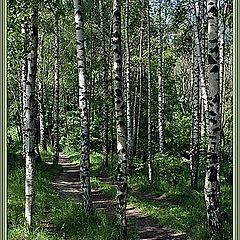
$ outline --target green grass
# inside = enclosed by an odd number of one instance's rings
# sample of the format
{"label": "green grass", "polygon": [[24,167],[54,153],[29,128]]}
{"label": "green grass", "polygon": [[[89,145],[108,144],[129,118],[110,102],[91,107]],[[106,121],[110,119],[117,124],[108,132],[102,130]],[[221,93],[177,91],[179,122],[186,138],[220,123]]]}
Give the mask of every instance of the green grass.
{"label": "green grass", "polygon": [[8,152],[8,235],[8,239],[13,240],[29,239],[30,240],[47,240],[63,239],[76,240],[104,240],[121,239],[121,231],[117,223],[102,213],[94,211],[91,215],[86,215],[83,211],[81,206],[76,201],[60,197],[51,184],[53,177],[61,172],[61,168],[56,168],[49,164],[45,163],[45,161],[49,161],[51,156],[51,150],[43,153],[42,152],[43,162],[37,165],[35,173],[35,199],[33,223],[33,228],[29,231],[27,239],[25,236],[24,219],[24,163],[21,155],[21,151],[16,151],[17,147],[9,149],[16,152]]}
{"label": "green grass", "polygon": [[[188,235],[190,239],[199,240],[209,239],[207,228],[205,203],[204,198],[203,191],[199,191],[199,192],[191,190],[190,183],[188,176],[183,174],[183,178],[179,180],[178,184],[174,186],[171,182],[161,181],[156,181],[150,185],[143,170],[140,165],[140,169],[133,173],[129,180],[129,195],[128,200],[130,204],[142,210],[147,215],[157,220],[160,225],[164,227],[169,227],[176,231],[184,232]],[[223,213],[223,225],[224,239],[232,239],[232,191],[231,186],[226,185],[223,184],[221,188],[221,193],[220,202]],[[107,169],[102,167],[100,163],[101,155],[93,153],[91,157],[92,171],[95,173],[102,173],[107,174],[110,176],[115,175],[115,164],[110,165]],[[94,187],[99,189],[105,194],[116,196],[116,188],[96,178],[92,178],[92,184]],[[150,199],[146,198],[146,194],[153,194],[159,197],[163,196],[162,200],[156,199]]]}
{"label": "green grass", "polygon": [[[191,190],[189,178],[189,171],[188,167],[185,163],[177,165],[183,171],[176,172],[177,184],[173,184],[171,177],[171,169],[175,169],[175,162],[180,160],[175,158],[167,155],[161,160],[163,161],[162,166],[167,166],[169,174],[165,178],[162,182],[161,180],[155,176],[155,181],[150,185],[147,179],[147,174],[145,166],[141,161],[135,159],[135,170],[129,180],[129,188],[130,188],[128,200],[130,204],[138,208],[147,215],[157,220],[160,225],[164,227],[169,227],[176,231],[184,232],[188,235],[190,239],[199,240],[209,239],[207,228],[205,203],[204,198],[203,191],[195,191]],[[91,172],[92,176],[91,181],[93,188],[99,189],[104,194],[114,197],[116,196],[116,187],[112,186],[108,183],[100,180],[93,176],[101,175],[113,177],[116,175],[116,159],[110,163],[109,168],[104,168],[101,164],[101,154],[92,151],[91,156]],[[232,187],[223,182],[221,188],[220,202],[223,213],[223,225],[224,239],[232,239]],[[146,198],[145,194],[153,194],[160,197],[163,196],[163,200],[151,200]],[[71,152],[70,157],[74,162],[77,158],[79,162],[79,154]],[[203,189],[203,181],[200,181],[200,189]],[[204,170],[201,168],[202,173],[200,177],[204,178]],[[166,181],[168,176],[170,180]]]}

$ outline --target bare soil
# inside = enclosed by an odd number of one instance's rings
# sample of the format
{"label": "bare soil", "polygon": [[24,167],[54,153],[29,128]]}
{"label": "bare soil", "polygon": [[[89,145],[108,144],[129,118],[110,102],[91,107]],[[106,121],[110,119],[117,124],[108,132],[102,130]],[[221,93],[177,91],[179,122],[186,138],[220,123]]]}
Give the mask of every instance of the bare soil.
{"label": "bare soil", "polygon": [[[132,205],[128,205],[127,210],[127,215],[130,227],[136,227],[138,236],[137,239],[144,240],[185,240],[189,238],[183,233],[177,233],[170,229],[161,227],[157,222],[144,214],[138,209]],[[63,172],[58,176],[54,180],[53,184],[61,196],[71,198],[76,200],[80,202],[79,175],[79,165],[74,164],[70,162],[68,157],[64,155],[60,155],[59,164],[63,167]],[[116,216],[115,215],[115,200],[109,196],[103,195],[103,193],[95,189],[92,189],[92,194],[93,202],[94,206],[97,210],[105,212],[112,217]],[[106,176],[96,176],[103,181],[107,181]],[[145,196],[149,199],[152,196]],[[153,200],[155,197],[153,195]]]}

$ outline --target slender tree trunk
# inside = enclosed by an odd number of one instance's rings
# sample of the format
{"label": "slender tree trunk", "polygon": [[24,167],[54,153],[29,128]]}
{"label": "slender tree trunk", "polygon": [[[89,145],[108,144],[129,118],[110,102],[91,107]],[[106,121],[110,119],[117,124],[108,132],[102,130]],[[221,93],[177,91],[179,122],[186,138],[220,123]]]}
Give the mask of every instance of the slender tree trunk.
{"label": "slender tree trunk", "polygon": [[[33,116],[34,122],[33,121],[34,135],[34,145],[35,159],[37,163],[41,162],[41,157],[39,147],[38,145],[39,141],[39,124],[38,107],[37,94],[35,94],[34,102],[33,106],[33,110],[34,118]],[[37,85],[37,81],[35,84]],[[38,88],[37,86],[34,88]]]}
{"label": "slender tree trunk", "polygon": [[133,130],[132,132],[133,134],[133,155],[136,155],[136,141],[137,121],[138,103],[137,105],[138,97],[138,93],[139,79],[139,75],[137,70],[137,74],[135,82],[134,100],[133,105],[133,122],[132,126]]}
{"label": "slender tree trunk", "polygon": [[22,120],[23,126],[22,124],[22,129],[23,137],[22,135],[23,143],[23,150],[24,156],[26,153],[26,130],[26,90],[27,74],[28,68],[28,61],[27,57],[28,51],[28,41],[29,43],[28,36],[29,35],[28,28],[28,21],[27,17],[24,17],[23,22],[22,29],[22,33],[24,38],[23,45],[23,51],[26,56],[23,58],[22,63],[22,74],[21,79],[22,97]]}
{"label": "slender tree trunk", "polygon": [[26,160],[26,166],[25,189],[25,222],[27,227],[30,227],[32,224],[32,215],[34,196],[34,162],[35,158],[34,143],[34,108],[35,88],[37,65],[37,58],[38,36],[38,29],[37,25],[38,17],[38,10],[36,5],[32,6],[32,10],[30,20],[31,20],[30,43],[30,52],[28,55],[28,66],[26,86],[26,102],[24,112],[25,110],[25,130],[26,152],[25,156]]}
{"label": "slender tree trunk", "polygon": [[131,92],[130,85],[130,58],[129,39],[129,26],[128,28],[129,22],[129,17],[128,19],[129,11],[129,0],[126,0],[125,3],[125,41],[126,61],[125,63],[126,67],[126,71],[125,75],[126,79],[126,103],[127,123],[127,141],[128,161],[128,172],[131,173],[132,166],[132,162],[133,142],[132,124],[131,111],[131,95],[130,90]]}
{"label": "slender tree trunk", "polygon": [[147,143],[148,149],[147,159],[148,171],[148,179],[151,183],[152,179],[152,158],[151,139],[151,63],[150,61],[151,57],[150,50],[151,52],[150,37],[150,4],[148,0],[147,1],[147,19],[148,37],[148,61],[147,65],[148,71],[148,79],[147,83],[148,93],[147,104],[148,108],[147,112],[148,126],[148,145]]}
{"label": "slender tree trunk", "polygon": [[199,67],[197,59],[196,49],[195,45],[193,56],[193,67],[194,65],[193,73],[192,94],[192,119],[191,140],[190,159],[191,179],[191,185],[193,189],[198,189],[198,177],[199,157],[199,150],[200,140],[199,135],[200,137],[199,126],[200,122],[199,119],[199,115],[200,111],[199,106],[199,85],[200,81],[199,74]]}
{"label": "slender tree trunk", "polygon": [[220,91],[220,113],[221,121],[220,140],[220,148],[222,144],[222,136],[224,135],[223,128],[224,116],[224,112],[225,86],[225,43],[225,30],[226,28],[225,23],[226,13],[227,15],[228,2],[225,0],[224,3],[224,9],[221,18],[222,22],[220,30],[219,53],[219,73]]}
{"label": "slender tree trunk", "polygon": [[80,188],[82,192],[83,207],[86,212],[91,212],[93,208],[92,203],[91,193],[90,176],[90,155],[89,150],[90,152],[89,145],[89,112],[87,108],[88,107],[87,80],[85,72],[84,46],[83,29],[83,17],[81,4],[79,0],[74,0],[74,12],[76,28],[77,51],[78,69],[79,91],[79,103],[80,117],[81,139],[81,151],[80,174]]}
{"label": "slender tree trunk", "polygon": [[206,205],[208,224],[211,237],[218,239],[222,239],[222,229],[220,216],[219,195],[219,181],[218,177],[219,165],[219,157],[218,157],[220,130],[219,101],[220,97],[219,86],[219,57],[218,38],[217,30],[218,32],[217,23],[218,14],[217,1],[215,0],[208,0],[207,3],[208,25],[208,63],[209,85],[209,120],[208,124],[209,134],[209,139],[207,153],[207,159],[206,172],[205,185],[204,192]]}
{"label": "slender tree trunk", "polygon": [[41,47],[40,61],[41,71],[40,77],[41,79],[39,85],[39,118],[40,136],[40,143],[41,149],[46,151],[47,150],[46,133],[46,122],[45,118],[46,114],[45,101],[45,91],[44,82],[44,78],[48,78],[47,77],[45,70],[44,58],[43,54],[44,42],[44,36],[42,36]]}
{"label": "slender tree trunk", "polygon": [[201,92],[202,104],[203,108],[204,120],[202,120],[206,122],[206,126],[208,126],[208,121],[209,115],[208,117],[209,112],[208,108],[207,87],[205,77],[203,62],[202,60],[203,60],[200,41],[199,26],[200,22],[199,17],[199,4],[198,0],[194,0],[194,3],[193,24],[194,22],[193,27],[195,43],[195,47],[196,55],[198,63],[199,69],[199,75],[201,83]]}
{"label": "slender tree trunk", "polygon": [[42,78],[42,82],[40,84],[40,90],[39,88],[40,96],[39,113],[40,132],[40,145],[42,149],[46,151],[47,149],[46,132],[46,122],[45,117],[46,113],[45,104],[45,87]]}
{"label": "slender tree trunk", "polygon": [[60,40],[59,21],[59,15],[60,14],[56,13],[55,20],[55,69],[54,88],[54,98],[53,117],[54,124],[53,129],[54,142],[53,146],[54,148],[53,163],[54,165],[58,165],[59,157],[59,88],[60,68]]}
{"label": "slender tree trunk", "polygon": [[108,147],[109,136],[109,132],[108,123],[109,119],[108,110],[108,101],[107,103],[108,98],[107,95],[108,95],[107,66],[107,59],[105,45],[105,41],[104,22],[104,17],[103,4],[102,0],[99,0],[100,23],[101,35],[101,47],[102,51],[101,68],[101,76],[103,83],[103,153],[102,164],[104,167],[108,167],[108,153],[109,145]]}
{"label": "slender tree trunk", "polygon": [[117,209],[119,217],[119,220],[124,232],[124,239],[126,239],[127,222],[126,219],[127,193],[127,160],[126,143],[125,120],[124,116],[125,112],[123,92],[122,65],[121,48],[121,7],[120,0],[113,0],[113,66],[114,87],[115,109],[116,119],[117,141],[118,169],[117,172]]}
{"label": "slender tree trunk", "polygon": [[162,0],[158,0],[158,125],[159,145],[159,152],[162,153],[163,153],[164,146],[163,127],[163,86],[162,67],[162,48],[161,21],[161,8]]}
{"label": "slender tree trunk", "polygon": [[139,84],[138,101],[138,112],[137,116],[136,133],[135,141],[136,143],[136,152],[138,155],[139,151],[139,134],[140,126],[141,112],[142,94],[142,88],[143,70],[142,52],[143,38],[143,29],[144,31],[143,25],[143,21],[142,21],[140,29],[140,35],[139,52],[140,65],[139,68]]}

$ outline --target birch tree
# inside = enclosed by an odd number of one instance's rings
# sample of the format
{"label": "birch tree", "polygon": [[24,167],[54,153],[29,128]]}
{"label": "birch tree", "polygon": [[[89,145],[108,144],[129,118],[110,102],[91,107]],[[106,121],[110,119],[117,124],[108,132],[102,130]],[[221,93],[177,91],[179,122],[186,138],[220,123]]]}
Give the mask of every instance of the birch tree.
{"label": "birch tree", "polygon": [[164,146],[163,131],[163,86],[162,67],[162,37],[161,32],[162,34],[161,25],[161,8],[162,0],[158,0],[158,125],[159,143],[159,150],[161,154],[163,151]]}
{"label": "birch tree", "polygon": [[59,21],[59,13],[56,9],[54,26],[55,32],[55,68],[54,87],[54,99],[53,114],[53,118],[54,124],[53,129],[54,143],[53,141],[54,150],[53,161],[54,165],[58,165],[59,157],[59,88],[60,68],[60,40]]}
{"label": "birch tree", "polygon": [[86,212],[92,212],[91,184],[90,186],[90,167],[89,144],[89,114],[88,107],[87,80],[85,70],[84,48],[83,27],[83,17],[82,8],[80,0],[74,0],[74,11],[76,31],[76,36],[77,58],[78,75],[79,87],[79,103],[80,117],[81,139],[81,148],[80,171],[80,188],[82,195],[82,199],[83,207]]}
{"label": "birch tree", "polygon": [[199,150],[200,140],[199,135],[200,137],[199,126],[199,112],[200,114],[199,103],[199,87],[200,83],[199,72],[199,67],[197,59],[196,49],[196,45],[193,51],[193,72],[192,93],[192,119],[191,140],[190,159],[191,179],[191,185],[193,189],[197,189],[198,187],[198,177],[199,157]]}
{"label": "birch tree", "polygon": [[219,73],[220,93],[220,109],[221,123],[220,142],[220,146],[223,134],[223,130],[224,114],[224,109],[225,81],[225,40],[226,22],[226,18],[228,6],[228,1],[225,0],[223,4],[223,10],[221,16],[220,32],[219,47]]}
{"label": "birch tree", "polygon": [[34,110],[35,92],[35,88],[37,65],[37,58],[38,36],[38,27],[37,23],[38,19],[38,9],[36,5],[33,5],[31,10],[30,23],[30,51],[27,58],[28,60],[28,65],[26,87],[26,102],[24,110],[25,112],[25,130],[26,152],[25,156],[26,162],[26,167],[25,190],[25,222],[27,227],[30,227],[32,224],[32,215],[34,196],[34,166],[35,154],[34,141],[35,143],[34,136],[35,138],[34,131]]}
{"label": "birch tree", "polygon": [[126,67],[126,71],[125,75],[126,81],[126,100],[127,124],[127,147],[129,159],[128,164],[129,162],[128,170],[130,173],[131,169],[131,160],[133,148],[132,130],[132,126],[131,107],[131,103],[130,84],[130,57],[129,38],[129,13],[129,0],[126,0],[125,3],[125,41],[126,61],[125,63]]}
{"label": "birch tree", "polygon": [[200,33],[199,28],[200,30],[199,9],[199,2],[198,0],[194,0],[193,11],[193,28],[195,43],[195,48],[197,60],[199,68],[199,76],[201,84],[201,95],[203,110],[202,115],[203,113],[203,124],[206,123],[206,126],[208,126],[208,120],[209,116],[208,115],[209,111],[208,106],[208,98],[207,87],[203,62],[204,56],[203,58],[203,53],[201,48]]}
{"label": "birch tree", "polygon": [[108,107],[107,99],[108,91],[107,70],[107,62],[105,38],[104,23],[104,16],[103,1],[99,0],[100,23],[100,25],[101,33],[100,31],[101,47],[101,74],[100,72],[101,79],[103,83],[103,154],[102,165],[106,167],[108,166],[108,147],[109,149],[108,142],[109,136],[108,131],[109,133],[108,120],[109,122]]}
{"label": "birch tree", "polygon": [[23,44],[23,54],[24,56],[22,60],[22,69],[21,84],[22,96],[21,94],[22,100],[22,131],[23,137],[22,135],[23,143],[23,151],[25,155],[26,153],[26,138],[25,140],[26,132],[26,109],[26,83],[27,79],[28,63],[27,58],[28,40],[28,34],[29,36],[28,29],[28,18],[26,17],[24,17],[22,26]]}
{"label": "birch tree", "polygon": [[148,128],[147,133],[148,142],[147,146],[148,150],[147,158],[148,172],[148,179],[151,183],[152,179],[152,160],[151,141],[151,60],[150,62],[151,58],[150,50],[151,52],[150,37],[150,4],[148,0],[147,2],[147,25],[148,37],[147,42],[148,40],[148,58],[147,69],[148,73],[147,80],[147,85],[148,91],[147,104],[148,108],[147,113],[147,120],[148,118],[147,124]]}
{"label": "birch tree", "polygon": [[139,134],[140,124],[142,105],[142,88],[143,70],[143,58],[142,56],[143,52],[142,47],[143,49],[143,33],[144,29],[143,24],[143,18],[141,21],[140,33],[139,38],[140,36],[139,43],[139,72],[138,76],[139,76],[138,86],[139,90],[137,94],[138,110],[136,118],[137,118],[135,126],[136,132],[135,130],[134,139],[134,148],[136,153],[140,152],[139,151]]}
{"label": "birch tree", "polygon": [[123,94],[122,64],[121,49],[121,0],[113,0],[113,35],[112,39],[113,45],[113,68],[114,88],[115,110],[116,121],[117,141],[117,153],[118,157],[117,178],[117,209],[119,220],[124,232],[124,239],[126,239],[126,230],[127,224],[126,217],[127,195],[127,158],[126,145],[125,114],[125,106]]}
{"label": "birch tree", "polygon": [[218,36],[218,29],[217,25],[218,19],[218,15],[217,0],[208,0],[207,3],[208,25],[208,59],[209,91],[209,124],[208,128],[209,132],[209,139],[207,153],[206,173],[205,182],[204,192],[206,205],[208,224],[210,233],[212,238],[216,235],[221,240],[221,225],[219,199],[219,181],[218,176],[219,172],[219,159],[218,154],[220,131],[220,127],[219,102],[220,98],[219,85],[219,59]]}

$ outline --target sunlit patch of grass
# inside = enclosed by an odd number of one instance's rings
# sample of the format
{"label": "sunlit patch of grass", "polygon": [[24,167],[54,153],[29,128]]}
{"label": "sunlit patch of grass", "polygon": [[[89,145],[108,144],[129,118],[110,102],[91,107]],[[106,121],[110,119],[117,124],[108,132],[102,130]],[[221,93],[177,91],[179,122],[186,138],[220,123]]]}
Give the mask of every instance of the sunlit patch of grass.
{"label": "sunlit patch of grass", "polygon": [[54,151],[52,146],[50,145],[48,145],[47,148],[47,150],[42,150],[40,153],[42,161],[47,162],[52,162],[53,158],[53,151]]}
{"label": "sunlit patch of grass", "polygon": [[103,192],[104,195],[111,196],[113,199],[116,195],[117,191],[115,186],[109,184],[99,180],[99,179],[95,177],[91,177],[91,183],[92,187],[98,190]]}
{"label": "sunlit patch of grass", "polygon": [[64,154],[68,156],[70,161],[75,164],[79,164],[80,162],[80,152],[78,152],[71,150],[67,148],[65,148],[63,152],[63,154]]}

